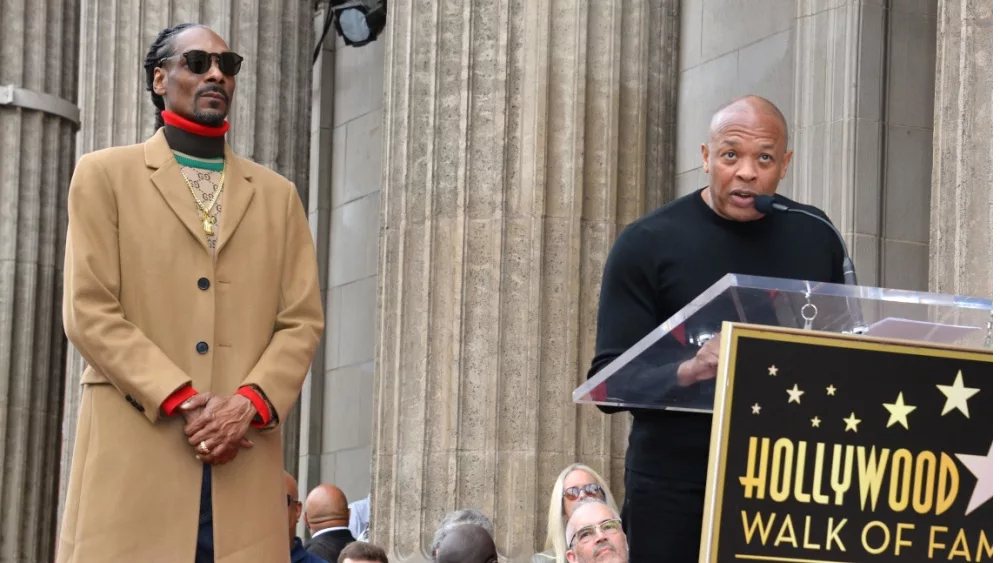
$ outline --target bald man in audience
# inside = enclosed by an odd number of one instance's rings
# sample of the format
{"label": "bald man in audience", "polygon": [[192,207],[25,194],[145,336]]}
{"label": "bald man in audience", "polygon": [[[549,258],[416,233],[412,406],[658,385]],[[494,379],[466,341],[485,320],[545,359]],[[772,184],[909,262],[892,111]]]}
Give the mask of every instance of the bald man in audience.
{"label": "bald man in audience", "polygon": [[[620,518],[613,508],[594,498],[584,498],[574,509],[567,523],[566,530],[567,551],[566,556],[568,563],[627,563],[629,556],[629,549]],[[661,557],[658,561],[666,560]]]}
{"label": "bald man in audience", "polygon": [[307,552],[303,546],[301,539],[296,536],[295,531],[302,512],[302,504],[299,500],[297,481],[289,473],[285,472],[284,476],[286,489],[289,533],[290,543],[290,559],[291,563],[328,563],[335,562],[336,559],[327,560]]}
{"label": "bald man in audience", "polygon": [[350,513],[346,497],[342,490],[335,486],[327,484],[321,484],[312,490],[306,498],[305,507],[305,519],[311,535],[311,539],[306,548],[308,552],[331,562],[337,561],[339,554],[345,546],[356,540],[349,528]]}
{"label": "bald man in audience", "polygon": [[496,546],[489,532],[479,525],[470,523],[458,525],[449,531],[438,548],[435,560],[438,563],[498,563],[498,556]]}

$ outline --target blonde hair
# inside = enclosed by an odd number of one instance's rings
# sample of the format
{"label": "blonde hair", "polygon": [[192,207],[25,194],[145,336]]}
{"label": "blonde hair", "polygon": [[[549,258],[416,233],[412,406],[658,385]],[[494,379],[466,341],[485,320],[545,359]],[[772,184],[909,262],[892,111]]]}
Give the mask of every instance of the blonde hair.
{"label": "blonde hair", "polygon": [[616,514],[619,509],[605,480],[595,470],[581,463],[574,463],[565,468],[558,476],[552,490],[548,514],[548,527],[545,547],[554,551],[555,561],[562,563],[566,562],[567,542],[565,536],[567,519],[563,511],[563,495],[565,487],[565,479],[572,471],[581,470],[591,475],[604,491],[605,495],[605,502]]}

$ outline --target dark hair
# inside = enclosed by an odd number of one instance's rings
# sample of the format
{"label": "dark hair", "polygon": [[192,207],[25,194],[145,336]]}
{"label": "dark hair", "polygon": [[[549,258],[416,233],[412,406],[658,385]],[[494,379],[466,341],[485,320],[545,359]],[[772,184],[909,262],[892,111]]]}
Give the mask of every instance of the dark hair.
{"label": "dark hair", "polygon": [[161,113],[165,108],[163,97],[153,92],[154,71],[162,59],[173,55],[173,38],[184,30],[199,25],[191,23],[183,23],[167,28],[161,31],[151,45],[144,61],[144,67],[146,75],[146,90],[150,92],[153,103],[156,109],[156,119],[155,130],[162,128],[164,124]]}
{"label": "dark hair", "polygon": [[356,541],[345,546],[338,556],[337,563],[342,563],[348,558],[357,561],[372,561],[380,563],[388,563],[388,558],[386,553],[382,548],[366,542],[360,541]]}

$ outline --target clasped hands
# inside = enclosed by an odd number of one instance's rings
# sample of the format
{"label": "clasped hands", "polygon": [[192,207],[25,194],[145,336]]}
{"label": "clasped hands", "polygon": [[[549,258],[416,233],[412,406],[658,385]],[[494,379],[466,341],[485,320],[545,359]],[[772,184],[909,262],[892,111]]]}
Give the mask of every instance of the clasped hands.
{"label": "clasped hands", "polygon": [[190,445],[194,447],[197,460],[214,465],[221,465],[233,460],[240,450],[252,447],[253,443],[245,437],[256,412],[255,408],[249,399],[241,395],[222,397],[207,392],[198,394],[184,402],[178,409],[185,419],[184,432]]}

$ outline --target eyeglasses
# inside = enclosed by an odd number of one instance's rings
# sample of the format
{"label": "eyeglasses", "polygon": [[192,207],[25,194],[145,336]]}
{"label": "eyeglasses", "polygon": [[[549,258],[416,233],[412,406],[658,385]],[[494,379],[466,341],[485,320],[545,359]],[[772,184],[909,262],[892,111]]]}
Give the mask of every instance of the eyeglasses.
{"label": "eyeglasses", "polygon": [[298,501],[293,499],[290,495],[286,495],[287,499],[287,504],[289,507],[292,506],[293,503],[298,503]]}
{"label": "eyeglasses", "polygon": [[214,61],[218,60],[218,68],[224,75],[232,77],[238,75],[244,58],[234,52],[210,53],[200,50],[192,50],[181,54],[163,58],[158,63],[159,66],[165,61],[183,58],[188,69],[195,74],[203,74],[209,71]]}
{"label": "eyeglasses", "polygon": [[594,483],[585,485],[568,487],[564,491],[564,496],[567,500],[574,501],[579,499],[583,496],[598,497],[605,500],[605,493],[601,485]]}
{"label": "eyeglasses", "polygon": [[576,543],[587,544],[596,541],[598,529],[604,536],[609,536],[621,532],[622,524],[621,519],[608,519],[597,524],[584,527],[579,530],[574,534],[568,547],[572,548]]}

